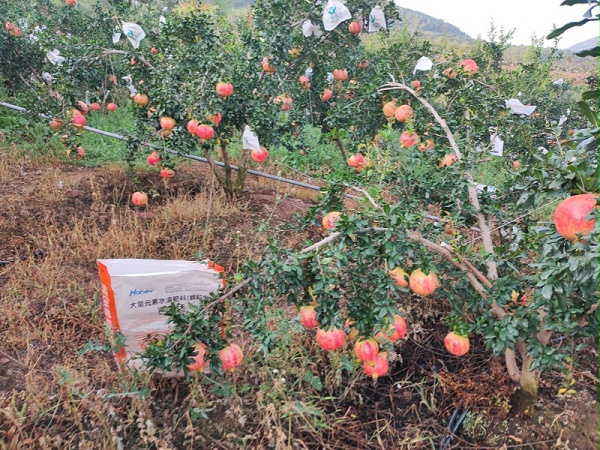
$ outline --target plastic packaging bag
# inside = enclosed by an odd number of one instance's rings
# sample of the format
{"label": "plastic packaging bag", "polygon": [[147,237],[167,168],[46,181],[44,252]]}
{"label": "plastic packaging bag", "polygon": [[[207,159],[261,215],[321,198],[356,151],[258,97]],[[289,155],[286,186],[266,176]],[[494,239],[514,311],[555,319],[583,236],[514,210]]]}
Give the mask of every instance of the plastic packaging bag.
{"label": "plastic packaging bag", "polygon": [[375,6],[371,11],[369,17],[369,32],[375,32],[381,29],[386,30],[387,28],[385,16],[384,12],[379,6]]}
{"label": "plastic packaging bag", "polygon": [[335,0],[329,0],[324,9],[323,14],[323,22],[325,31],[330,31],[334,29],[341,23],[352,18],[351,13],[345,5],[339,1]]}
{"label": "plastic packaging bag", "polygon": [[309,20],[308,20],[303,23],[302,27],[303,31],[303,35],[306,37],[309,37],[313,35],[317,37],[321,37],[323,33],[319,26],[315,25]]}
{"label": "plastic packaging bag", "polygon": [[242,148],[245,150],[260,150],[260,146],[259,141],[257,136],[253,133],[248,125],[246,125],[243,133],[242,140]]}
{"label": "plastic packaging bag", "polygon": [[224,286],[225,281],[220,276],[224,269],[208,261],[200,262],[177,260],[111,259],[97,259],[100,277],[105,318],[106,323],[113,333],[120,332],[125,338],[125,346],[115,353],[115,358],[120,367],[130,367],[141,368],[143,361],[134,354],[144,351],[144,342],[148,335],[163,335],[170,331],[163,310],[175,302],[181,309],[186,310],[189,304],[196,304]]}
{"label": "plastic packaging bag", "polygon": [[145,36],[145,31],[137,24],[133,23],[123,23],[122,27],[124,34],[136,50],[139,46],[141,41]]}

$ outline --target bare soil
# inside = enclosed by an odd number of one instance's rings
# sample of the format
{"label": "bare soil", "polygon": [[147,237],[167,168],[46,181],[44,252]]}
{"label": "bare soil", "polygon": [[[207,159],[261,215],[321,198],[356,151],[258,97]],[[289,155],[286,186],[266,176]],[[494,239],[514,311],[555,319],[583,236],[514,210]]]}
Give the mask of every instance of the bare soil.
{"label": "bare soil", "polygon": [[[316,431],[301,420],[291,429],[275,420],[277,406],[262,400],[263,391],[253,391],[236,401],[214,401],[205,421],[193,421],[189,413],[198,407],[197,384],[150,379],[151,392],[145,397],[107,395],[113,391],[126,392],[137,380],[119,375],[111,355],[105,352],[77,353],[91,341],[106,342],[95,258],[196,259],[199,250],[232,273],[246,260],[260,257],[270,236],[284,242],[291,248],[299,248],[315,229],[301,235],[288,227],[315,202],[316,194],[250,178],[245,196],[233,204],[217,190],[206,167],[194,164],[182,167],[168,184],[155,173],[137,173],[134,184],[119,167],[87,168],[65,162],[35,160],[24,155],[0,154],[0,409],[0,449],[53,448],[286,448],[286,442],[293,442],[292,448],[366,449],[371,448],[440,448],[449,417],[456,408],[471,410],[466,420],[446,448],[483,449],[499,448],[588,450],[598,448],[598,343],[592,343],[566,372],[545,372],[533,417],[515,417],[510,408],[515,387],[506,374],[503,361],[490,354],[481,339],[474,338],[471,352],[464,358],[450,357],[440,347],[445,331],[434,317],[399,345],[391,373],[375,383],[363,378],[345,380],[332,401],[319,400],[328,417],[321,418],[331,426]],[[151,196],[149,209],[135,209],[129,202],[130,193],[141,188]],[[260,381],[259,359],[255,358],[241,379]],[[326,380],[326,364],[314,368]],[[557,394],[566,385],[569,393]]]}

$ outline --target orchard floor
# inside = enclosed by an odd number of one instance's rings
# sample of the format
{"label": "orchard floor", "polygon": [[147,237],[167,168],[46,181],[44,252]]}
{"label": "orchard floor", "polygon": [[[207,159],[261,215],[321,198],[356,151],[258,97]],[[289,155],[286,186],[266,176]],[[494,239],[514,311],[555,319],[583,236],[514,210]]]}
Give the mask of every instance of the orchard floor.
{"label": "orchard floor", "polygon": [[[106,344],[96,258],[196,259],[199,250],[234,274],[239,264],[261,255],[270,236],[279,238],[291,248],[301,249],[304,239],[321,239],[317,227],[303,235],[285,227],[314,202],[317,194],[250,178],[245,196],[234,204],[226,200],[215,187],[205,166],[188,164],[178,169],[177,176],[166,185],[155,172],[137,173],[135,183],[152,197],[148,210],[135,210],[128,200],[134,189],[124,170],[116,167],[88,168],[51,158],[37,160],[6,147],[0,153],[0,449],[74,448],[85,449],[168,449],[307,448],[316,449],[441,448],[448,421],[455,408],[470,410],[462,427],[445,448],[478,449],[598,449],[598,345],[593,342],[568,371],[544,373],[534,416],[516,418],[509,408],[515,385],[507,377],[503,361],[487,352],[481,339],[474,337],[471,351],[463,358],[450,357],[441,346],[446,329],[434,318],[421,324],[398,347],[390,375],[375,382],[337,369],[335,358],[316,349],[310,333],[296,338],[296,348],[275,356],[252,355],[252,341],[243,342],[248,357],[240,370],[227,376],[232,388],[230,397],[215,397],[201,381],[167,380],[142,374],[119,373],[110,354],[105,351],[78,352],[91,342]],[[313,373],[319,377],[320,389],[311,389],[295,378],[294,358],[307,349],[313,359]],[[565,386],[569,393],[557,394]]]}

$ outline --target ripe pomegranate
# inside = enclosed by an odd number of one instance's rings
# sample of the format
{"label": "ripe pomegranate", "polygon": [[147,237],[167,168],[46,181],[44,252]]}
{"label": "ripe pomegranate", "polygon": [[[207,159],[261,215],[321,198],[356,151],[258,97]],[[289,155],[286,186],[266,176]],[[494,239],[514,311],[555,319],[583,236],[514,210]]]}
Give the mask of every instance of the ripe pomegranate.
{"label": "ripe pomegranate", "polygon": [[251,150],[250,155],[252,160],[256,162],[262,162],[266,160],[268,156],[268,152],[266,148],[261,146],[259,150]]}
{"label": "ripe pomegranate", "polygon": [[369,339],[357,341],[354,346],[354,352],[360,361],[370,361],[374,359],[377,355],[379,351],[379,346],[375,339],[369,337]]}
{"label": "ripe pomegranate", "polygon": [[403,131],[399,139],[402,147],[405,148],[410,148],[417,144],[419,140],[419,136],[417,133],[408,131]]}
{"label": "ripe pomegranate", "polygon": [[461,356],[467,353],[470,347],[470,343],[468,337],[463,336],[456,334],[453,330],[453,332],[448,333],[444,340],[445,346],[448,352],[456,356]]}
{"label": "ripe pomegranate", "polygon": [[158,163],[160,162],[161,158],[159,153],[155,151],[154,151],[147,157],[147,161],[149,165],[154,166]]}
{"label": "ripe pomegranate", "polygon": [[133,99],[136,104],[143,107],[147,106],[149,102],[149,98],[146,94],[136,93]]}
{"label": "ripe pomegranate", "polygon": [[167,138],[172,134],[172,130],[171,130],[162,129],[158,131],[158,135],[163,138]]}
{"label": "ripe pomegranate", "polygon": [[334,80],[339,81],[345,81],[348,77],[348,73],[346,69],[336,69],[334,70],[333,71],[333,76]]}
{"label": "ripe pomegranate", "polygon": [[214,126],[218,126],[222,119],[222,114],[220,113],[215,113],[217,114],[209,115],[208,117],[208,121],[209,119],[212,123],[213,121]]}
{"label": "ripe pomegranate", "polygon": [[471,59],[466,59],[462,61],[461,61],[460,65],[463,71],[470,75],[473,75],[478,71],[478,67],[475,61]]}
{"label": "ripe pomegranate", "polygon": [[158,52],[158,50],[154,47],[153,46],[150,50],[151,53],[153,54],[157,54]]}
{"label": "ripe pomegranate", "polygon": [[448,167],[455,163],[458,159],[456,155],[454,154],[446,154],[442,159],[439,164],[438,166],[441,167]]}
{"label": "ripe pomegranate", "polygon": [[81,158],[85,157],[85,150],[82,146],[78,146],[76,149],[78,155],[78,159],[83,159]]}
{"label": "ripe pomegranate", "polygon": [[406,121],[409,118],[413,117],[414,113],[412,107],[409,105],[401,105],[395,110],[394,115],[397,121],[401,122],[402,123]]}
{"label": "ripe pomegranate", "polygon": [[76,4],[76,0],[65,0],[65,4],[68,6],[75,6]]}
{"label": "ripe pomegranate", "polygon": [[336,350],[344,345],[346,338],[344,331],[340,329],[333,329],[329,331],[326,331],[322,329],[318,329],[316,334],[316,338],[317,342],[322,349],[330,351]]}
{"label": "ripe pomegranate", "polygon": [[164,116],[165,117],[161,117],[159,121],[160,125],[163,130],[172,130],[176,125],[176,120],[170,117]]}
{"label": "ripe pomegranate", "polygon": [[283,95],[281,95],[274,98],[273,102],[278,105],[281,105],[281,109],[284,111],[287,111],[292,108],[293,104],[293,99],[290,97]]}
{"label": "ripe pomegranate", "polygon": [[221,361],[222,366],[221,366],[223,370],[232,370],[236,367],[239,366],[242,361],[243,357],[243,352],[241,348],[236,344],[232,344],[217,352]]}
{"label": "ripe pomegranate", "polygon": [[211,126],[203,124],[198,126],[196,134],[202,140],[208,140],[214,137],[214,130]]}
{"label": "ripe pomegranate", "polygon": [[512,162],[513,167],[516,169],[520,168],[521,164],[519,160],[516,160]]}
{"label": "ripe pomegranate", "polygon": [[387,360],[387,354],[383,352],[375,356],[374,360],[368,361],[363,362],[363,369],[366,375],[370,376],[375,380],[380,377],[386,375],[389,371],[389,364]]}
{"label": "ripe pomegranate", "polygon": [[198,129],[199,123],[197,120],[193,119],[189,121],[188,121],[186,125],[186,128],[188,132],[192,134],[196,134]]}
{"label": "ripe pomegranate", "polygon": [[58,119],[53,119],[50,123],[50,127],[55,130],[60,128],[64,125],[63,124],[62,120]]}
{"label": "ripe pomegranate", "polygon": [[316,313],[314,305],[300,306],[300,316],[299,323],[305,327],[305,328],[310,329],[317,327],[319,325],[316,319]]}
{"label": "ripe pomegranate", "polygon": [[114,103],[108,103],[106,107],[108,111],[109,111],[113,112],[117,110],[117,105]]}
{"label": "ripe pomegranate", "polygon": [[368,159],[364,157],[361,153],[357,153],[357,154],[350,157],[347,161],[348,165],[353,168],[354,168],[356,172],[359,172],[368,166]]}
{"label": "ripe pomegranate", "polygon": [[335,228],[335,224],[339,219],[342,213],[337,211],[333,211],[328,213],[323,217],[322,222],[323,227],[327,230]]}
{"label": "ripe pomegranate", "polygon": [[412,291],[417,294],[423,296],[429,295],[435,291],[439,285],[439,280],[435,272],[432,271],[431,270],[427,276],[421,269],[417,269],[410,274],[409,281],[409,286]]}
{"label": "ripe pomegranate", "polygon": [[567,132],[568,134],[572,136],[572,135],[576,134],[575,133],[574,129],[569,129]]}
{"label": "ripe pomegranate", "polygon": [[12,23],[7,21],[5,24],[6,29],[9,35],[13,37],[20,37],[21,35],[21,31],[16,25]]}
{"label": "ripe pomegranate", "polygon": [[261,66],[264,72],[268,73],[272,73],[276,70],[274,66],[270,64],[270,58],[268,57],[264,57],[261,62]]}
{"label": "ripe pomegranate", "polygon": [[554,222],[558,233],[566,239],[573,241],[577,239],[577,233],[584,234],[588,234],[593,229],[596,219],[584,220],[588,213],[597,207],[598,194],[589,193],[572,196],[562,201],[557,207],[554,213]]}
{"label": "ripe pomegranate", "polygon": [[299,78],[299,82],[303,90],[304,89],[309,89],[311,86],[310,80],[308,76],[306,75],[301,75]]}
{"label": "ripe pomegranate", "polygon": [[142,206],[147,204],[148,202],[148,195],[143,192],[138,191],[133,193],[131,199],[132,203],[136,206]]}
{"label": "ripe pomegranate", "polygon": [[197,353],[196,355],[192,357],[195,362],[187,366],[190,371],[194,371],[203,372],[205,368],[210,362],[210,360],[204,359],[208,356],[206,351],[207,347],[203,342],[199,341],[195,343],[195,349]]}
{"label": "ripe pomegranate", "polygon": [[385,328],[381,331],[376,334],[376,339],[383,340],[388,340],[392,342],[395,342],[401,339],[405,336],[407,331],[407,327],[406,322],[404,318],[396,314],[393,317],[394,321],[393,324]]}
{"label": "ripe pomegranate", "polygon": [[93,111],[99,111],[101,109],[101,105],[99,103],[95,102],[94,102],[90,104],[90,109]]}
{"label": "ripe pomegranate", "polygon": [[79,101],[78,104],[79,111],[84,114],[87,114],[89,111],[88,105],[84,102],[83,101]]}
{"label": "ripe pomegranate", "polygon": [[358,35],[362,32],[363,27],[361,23],[356,21],[354,21],[349,24],[348,29],[351,34]]}
{"label": "ripe pomegranate", "polygon": [[321,96],[321,99],[324,101],[328,101],[331,99],[332,95],[333,94],[331,90],[326,88]]}
{"label": "ripe pomegranate", "polygon": [[421,89],[421,82],[418,80],[414,80],[410,83],[413,88],[418,91],[419,90]]}
{"label": "ripe pomegranate", "polygon": [[389,119],[390,118],[394,116],[397,108],[395,101],[391,101],[386,103],[383,105],[383,113],[385,117]]}
{"label": "ripe pomegranate", "polygon": [[396,267],[395,269],[388,271],[388,272],[392,277],[395,281],[395,285],[398,286],[406,288],[409,286],[408,279],[408,273],[401,268],[400,267]]}
{"label": "ripe pomegranate", "polygon": [[163,168],[160,172],[160,176],[165,179],[169,179],[173,177],[175,173],[174,170],[167,168]]}
{"label": "ripe pomegranate", "polygon": [[233,93],[233,85],[223,82],[218,82],[216,86],[216,92],[220,95],[225,98],[231,96]]}
{"label": "ripe pomegranate", "polygon": [[84,116],[79,114],[73,117],[72,122],[73,126],[80,128],[83,128],[86,124],[86,120]]}

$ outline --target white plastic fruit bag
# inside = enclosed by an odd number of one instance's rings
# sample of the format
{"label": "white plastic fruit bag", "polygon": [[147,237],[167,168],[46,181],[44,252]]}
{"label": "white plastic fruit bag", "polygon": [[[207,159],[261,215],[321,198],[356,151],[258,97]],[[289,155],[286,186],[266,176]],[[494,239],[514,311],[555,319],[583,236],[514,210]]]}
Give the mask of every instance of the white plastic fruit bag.
{"label": "white plastic fruit bag", "polygon": [[317,37],[318,37],[322,36],[323,32],[321,30],[319,26],[313,24],[310,20],[306,20],[303,24],[302,28],[303,30],[303,34],[305,37],[309,37],[313,35]]}
{"label": "white plastic fruit bag", "polygon": [[141,41],[145,36],[145,31],[137,24],[133,23],[123,23],[122,27],[124,34],[136,50],[139,46]]}
{"label": "white plastic fruit bag", "polygon": [[334,29],[341,23],[352,18],[351,13],[345,5],[339,1],[335,0],[329,0],[325,7],[323,11],[323,23],[325,31],[330,31]]}
{"label": "white plastic fruit bag", "polygon": [[97,259],[100,277],[105,320],[112,333],[121,333],[125,339],[124,347],[115,352],[115,359],[121,367],[141,368],[143,361],[134,354],[144,351],[144,342],[148,335],[163,335],[169,331],[169,326],[166,322],[167,317],[163,313],[164,309],[174,302],[185,311],[189,304],[197,304],[222,288],[225,281],[220,275],[224,269],[209,261],[201,262],[178,260],[110,259]]}
{"label": "white plastic fruit bag", "polygon": [[504,101],[507,108],[510,108],[512,113],[515,114],[528,116],[532,114],[535,110],[537,106],[528,105],[524,105],[517,99],[512,98]]}
{"label": "white plastic fruit bag", "polygon": [[260,144],[258,138],[252,131],[248,125],[246,125],[243,132],[242,141],[242,148],[245,150],[256,150],[256,151],[260,150]]}
{"label": "white plastic fruit bag", "polygon": [[375,32],[381,29],[386,30],[387,28],[385,16],[384,12],[379,6],[375,6],[371,11],[369,17],[369,32]]}

